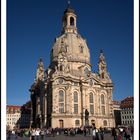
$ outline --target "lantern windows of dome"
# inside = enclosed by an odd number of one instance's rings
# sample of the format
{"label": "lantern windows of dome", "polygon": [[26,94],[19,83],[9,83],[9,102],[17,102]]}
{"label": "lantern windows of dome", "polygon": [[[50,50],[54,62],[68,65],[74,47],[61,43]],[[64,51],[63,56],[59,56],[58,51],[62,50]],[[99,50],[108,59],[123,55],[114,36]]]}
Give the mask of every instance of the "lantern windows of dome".
{"label": "lantern windows of dome", "polygon": [[74,26],[74,18],[72,17],[70,17],[70,25],[73,26]]}

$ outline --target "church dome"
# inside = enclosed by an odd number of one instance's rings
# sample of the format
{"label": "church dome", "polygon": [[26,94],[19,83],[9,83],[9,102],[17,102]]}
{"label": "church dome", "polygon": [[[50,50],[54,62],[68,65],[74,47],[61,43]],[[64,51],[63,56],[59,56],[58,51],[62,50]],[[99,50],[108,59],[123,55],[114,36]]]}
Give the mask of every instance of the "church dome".
{"label": "church dome", "polygon": [[76,23],[77,17],[73,9],[69,5],[67,9],[64,12],[64,14],[62,18],[62,29],[61,36],[55,39],[55,41],[52,49],[51,56],[51,62],[56,62],[58,61],[58,57],[60,53],[64,53],[62,54],[66,56],[68,62],[78,62],[90,64],[90,56],[89,49],[87,45],[86,40],[81,37],[80,34],[78,34]]}
{"label": "church dome", "polygon": [[85,41],[79,34],[71,33],[66,33],[60,36],[61,37],[56,38],[54,45],[53,45],[51,57],[52,61],[57,61],[58,57],[59,54],[62,53],[66,56],[68,61],[73,62],[77,62],[86,63],[90,64],[90,55],[88,47],[86,43],[86,39]]}

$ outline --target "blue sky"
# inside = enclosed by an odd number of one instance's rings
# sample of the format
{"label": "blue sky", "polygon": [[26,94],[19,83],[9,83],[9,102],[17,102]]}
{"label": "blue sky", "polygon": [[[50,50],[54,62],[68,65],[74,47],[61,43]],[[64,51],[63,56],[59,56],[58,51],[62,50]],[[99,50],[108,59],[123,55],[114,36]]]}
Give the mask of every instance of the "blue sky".
{"label": "blue sky", "polygon": [[[7,104],[12,105],[21,105],[28,101],[30,97],[29,89],[34,80],[36,73],[37,64],[41,56],[43,60],[46,69],[48,67],[50,60],[50,51],[52,47],[55,37],[59,36],[61,32],[62,23],[62,19],[63,13],[67,6],[67,0],[11,0],[7,0]],[[87,40],[87,44],[90,50],[91,57],[92,71],[97,72],[98,68],[98,62],[100,49],[102,49],[104,53],[106,59],[108,72],[109,72],[111,77],[114,84],[113,99],[116,100],[121,100],[128,96],[133,96],[133,0],[71,0],[71,4],[77,15],[77,23],[78,31],[81,35],[81,36]]]}

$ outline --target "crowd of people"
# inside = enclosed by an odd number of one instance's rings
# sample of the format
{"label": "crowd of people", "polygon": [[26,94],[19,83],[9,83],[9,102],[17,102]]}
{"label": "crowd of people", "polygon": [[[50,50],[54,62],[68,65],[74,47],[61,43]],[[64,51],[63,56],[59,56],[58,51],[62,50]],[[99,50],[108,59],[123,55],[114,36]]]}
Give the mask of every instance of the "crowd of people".
{"label": "crowd of people", "polygon": [[114,139],[115,140],[133,140],[134,138],[133,131],[134,133],[133,127],[115,127],[117,128],[113,128],[112,131],[112,135]]}
{"label": "crowd of people", "polygon": [[[7,140],[14,139],[18,139],[20,137],[27,137],[31,140],[43,140],[46,138],[44,137],[52,136],[56,136],[64,134],[64,135],[69,136],[81,135],[86,136],[92,136],[92,139],[95,140],[104,140],[104,136],[107,132],[105,128],[96,128],[95,124],[91,125],[93,126],[84,127],[74,128],[64,128],[66,129],[58,128],[54,128],[56,129],[50,128],[45,128],[41,129],[39,128],[21,129],[11,130],[13,131],[7,130]],[[111,137],[115,140],[133,140],[133,128],[131,127],[115,127],[117,128],[112,128],[112,130],[110,131],[108,131]]]}

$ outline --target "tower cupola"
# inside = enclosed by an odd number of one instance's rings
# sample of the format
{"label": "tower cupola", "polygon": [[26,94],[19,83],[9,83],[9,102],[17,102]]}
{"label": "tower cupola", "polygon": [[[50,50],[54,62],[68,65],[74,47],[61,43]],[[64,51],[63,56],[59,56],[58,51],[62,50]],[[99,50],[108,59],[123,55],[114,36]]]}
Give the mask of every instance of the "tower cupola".
{"label": "tower cupola", "polygon": [[64,10],[64,14],[62,18],[62,34],[65,33],[73,33],[77,34],[76,19],[77,17],[74,10],[71,8],[70,2],[68,2],[68,5],[65,11]]}

